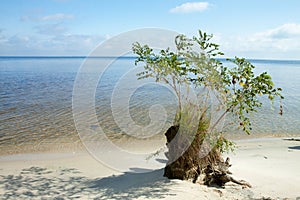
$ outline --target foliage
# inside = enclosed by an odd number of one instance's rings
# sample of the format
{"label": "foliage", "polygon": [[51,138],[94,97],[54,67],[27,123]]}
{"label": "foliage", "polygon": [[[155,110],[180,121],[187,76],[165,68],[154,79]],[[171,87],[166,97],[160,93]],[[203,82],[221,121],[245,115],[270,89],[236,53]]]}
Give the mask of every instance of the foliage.
{"label": "foliage", "polygon": [[[184,35],[178,35],[175,39],[176,49],[175,53],[168,48],[157,53],[147,45],[142,45],[137,42],[133,44],[133,52],[137,55],[136,64],[140,62],[144,63],[144,71],[138,74],[139,79],[152,77],[157,81],[166,83],[174,89],[178,97],[179,108],[177,122],[181,119],[182,99],[181,89],[182,85],[186,84],[199,89],[205,88],[209,90],[199,90],[202,91],[210,91],[214,93],[223,109],[224,113],[220,117],[210,129],[212,131],[221,121],[227,113],[232,113],[237,120],[238,125],[242,128],[243,131],[249,134],[251,130],[251,122],[249,116],[250,113],[256,112],[258,108],[262,106],[262,104],[260,96],[267,96],[272,102],[276,96],[283,100],[283,97],[280,92],[282,88],[275,88],[271,76],[266,72],[256,75],[254,72],[255,66],[245,59],[236,57],[233,59],[227,59],[231,66],[227,66],[219,60],[215,58],[225,54],[219,50],[219,45],[211,42],[213,36],[199,31],[198,37],[189,38]],[[233,144],[226,139],[222,138],[219,145],[219,149],[229,149]],[[206,104],[201,110],[203,116],[209,108],[209,105]],[[199,93],[199,96],[205,96],[205,94]],[[282,115],[282,106],[280,106],[280,112]],[[204,120],[201,116],[200,120]]]}
{"label": "foliage", "polygon": [[225,152],[229,152],[232,151],[233,153],[235,146],[236,148],[236,144],[234,142],[227,139],[222,135],[218,138],[218,139],[216,143],[215,148],[218,148],[216,149],[220,150],[221,153]]}

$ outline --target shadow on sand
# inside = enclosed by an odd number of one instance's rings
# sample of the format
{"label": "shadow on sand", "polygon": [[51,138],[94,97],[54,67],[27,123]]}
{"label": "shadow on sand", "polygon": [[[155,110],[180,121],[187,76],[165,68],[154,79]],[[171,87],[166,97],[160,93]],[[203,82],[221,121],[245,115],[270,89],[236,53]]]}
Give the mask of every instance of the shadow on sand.
{"label": "shadow on sand", "polygon": [[288,147],[289,149],[296,150],[300,150],[300,146],[291,146],[293,147]]}
{"label": "shadow on sand", "polygon": [[[136,173],[128,172],[121,175],[95,179],[90,179],[81,175],[81,173],[76,169],[71,168],[67,169],[62,169],[58,171],[51,171],[45,168],[36,167],[32,167],[27,169],[23,169],[18,175],[0,175],[0,187],[2,187],[3,194],[2,195],[3,199],[40,199],[44,198],[57,199],[121,199],[135,199],[141,197],[146,198],[164,198],[167,196],[174,195],[169,190],[171,182],[167,179],[163,177],[163,169],[153,171],[146,173]],[[132,169],[140,172],[144,169]]]}

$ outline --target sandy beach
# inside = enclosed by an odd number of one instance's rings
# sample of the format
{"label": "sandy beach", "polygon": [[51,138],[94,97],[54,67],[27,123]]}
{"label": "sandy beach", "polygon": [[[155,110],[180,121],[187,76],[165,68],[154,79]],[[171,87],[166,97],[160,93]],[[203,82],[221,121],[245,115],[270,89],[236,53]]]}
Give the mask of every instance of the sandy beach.
{"label": "sandy beach", "polygon": [[157,165],[151,165],[153,171],[145,173],[134,173],[134,171],[120,172],[106,166],[95,159],[83,149],[77,150],[66,150],[59,152],[51,152],[5,155],[0,157],[0,199],[269,199],[300,199],[300,172],[299,168],[300,160],[300,141],[294,140],[284,140],[287,138],[268,138],[262,139],[241,140],[236,141],[238,148],[235,152],[223,157],[230,156],[232,165],[231,170],[234,178],[248,181],[252,186],[252,188],[244,188],[233,183],[227,183],[225,188],[209,187],[198,184],[194,184],[187,181],[173,180],[169,180],[163,177],[163,169],[166,159],[161,155],[153,158]]}

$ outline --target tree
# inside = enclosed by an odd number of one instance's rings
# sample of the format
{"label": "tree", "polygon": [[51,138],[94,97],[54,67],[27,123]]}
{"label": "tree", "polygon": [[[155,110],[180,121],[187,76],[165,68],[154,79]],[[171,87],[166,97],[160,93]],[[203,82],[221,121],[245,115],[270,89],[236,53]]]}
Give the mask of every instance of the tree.
{"label": "tree", "polygon": [[[137,42],[133,44],[133,52],[137,55],[136,64],[143,63],[144,71],[138,74],[138,79],[149,78],[155,78],[156,81],[165,83],[173,89],[178,98],[178,109],[173,126],[171,126],[165,134],[167,141],[168,153],[166,153],[168,162],[165,168],[164,176],[177,179],[197,181],[201,175],[203,182],[208,185],[213,184],[223,185],[230,180],[241,184],[245,184],[230,178],[228,169],[230,165],[228,159],[224,162],[221,153],[232,148],[234,143],[226,139],[216,128],[223,120],[227,113],[231,113],[234,117],[234,121],[245,133],[250,134],[251,130],[251,122],[249,115],[254,112],[262,106],[261,96],[267,96],[272,102],[276,96],[283,100],[281,93],[281,88],[275,88],[270,75],[266,72],[256,75],[254,72],[255,66],[245,59],[236,57],[233,59],[226,59],[232,64],[228,67],[215,57],[225,55],[219,49],[219,45],[211,42],[213,36],[200,31],[198,37],[189,38],[184,35],[178,35],[175,39],[176,51],[174,52],[168,48],[157,53],[147,45],[142,45]],[[217,99],[219,115],[212,120],[213,111],[210,103],[211,93]],[[195,89],[198,101],[196,103],[189,98],[189,90],[183,90],[186,85]],[[196,119],[196,128],[191,127],[191,122]],[[282,107],[280,104],[280,114],[282,114]]]}

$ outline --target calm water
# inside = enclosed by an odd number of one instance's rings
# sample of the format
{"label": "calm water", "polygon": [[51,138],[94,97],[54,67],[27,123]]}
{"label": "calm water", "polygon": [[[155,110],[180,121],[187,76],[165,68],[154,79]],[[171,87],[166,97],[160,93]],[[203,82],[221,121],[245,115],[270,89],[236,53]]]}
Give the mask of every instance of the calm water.
{"label": "calm water", "polygon": [[[77,142],[78,138],[74,123],[72,111],[72,95],[73,87],[77,72],[85,58],[6,58],[2,57],[0,60],[0,148],[6,145],[12,145],[31,144],[36,145],[42,142],[49,141],[53,142],[66,140],[73,142]],[[284,103],[284,115],[279,117],[277,106],[272,110],[270,104],[265,104],[261,111],[253,116],[254,122],[253,136],[278,135],[300,135],[300,61],[252,61],[257,67],[257,72],[268,71],[272,76],[276,85],[283,88],[283,93],[285,97]],[[116,61],[106,70],[97,87],[95,97],[96,101],[95,105],[99,124],[94,126],[101,126],[110,137],[118,138],[125,135],[115,122],[112,115],[110,107],[111,102],[110,98],[114,87],[126,72],[134,66],[134,60],[130,58],[123,58]],[[151,105],[160,104],[166,108],[168,117],[165,129],[171,124],[176,106],[176,98],[170,91],[163,87],[152,84],[148,84],[136,90],[129,100],[130,113],[132,118],[136,123],[144,126],[148,124],[150,120],[147,111]],[[236,133],[236,130],[230,129],[229,133]]]}

